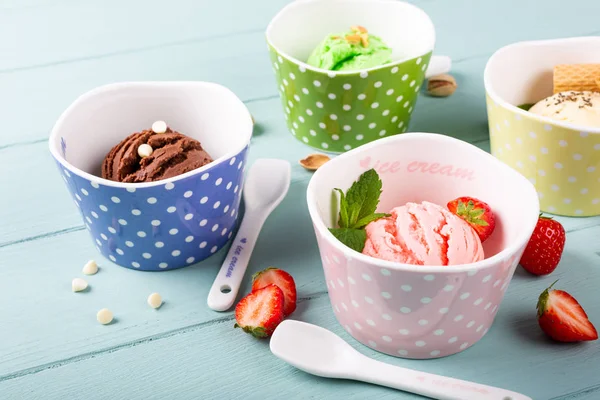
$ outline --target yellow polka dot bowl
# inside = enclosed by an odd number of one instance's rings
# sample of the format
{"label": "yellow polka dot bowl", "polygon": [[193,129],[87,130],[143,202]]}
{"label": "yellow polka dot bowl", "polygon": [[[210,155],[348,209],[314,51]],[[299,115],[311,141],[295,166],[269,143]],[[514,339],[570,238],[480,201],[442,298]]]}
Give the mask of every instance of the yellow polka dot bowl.
{"label": "yellow polka dot bowl", "polygon": [[[575,64],[600,63],[600,37],[579,37],[575,38],[514,43],[502,48],[492,55],[485,68],[484,77],[491,147],[492,154],[521,173],[533,183],[537,190],[541,211],[566,216],[591,216],[600,215],[600,128],[583,127],[530,113],[518,106],[535,103],[551,95],[553,88],[553,67],[558,64]],[[517,197],[519,193],[506,193]]]}

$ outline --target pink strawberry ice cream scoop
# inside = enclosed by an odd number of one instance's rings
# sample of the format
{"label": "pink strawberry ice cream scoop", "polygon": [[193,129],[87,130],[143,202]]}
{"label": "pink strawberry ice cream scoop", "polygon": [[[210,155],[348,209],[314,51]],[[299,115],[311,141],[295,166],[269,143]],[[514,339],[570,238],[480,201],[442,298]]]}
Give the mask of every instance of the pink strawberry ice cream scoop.
{"label": "pink strawberry ice cream scoop", "polygon": [[391,216],[373,221],[366,226],[367,239],[362,253],[380,259],[407,264],[436,266],[465,264],[479,261],[485,258],[481,242],[477,234],[467,222],[438,205],[425,201],[421,203],[411,203],[395,208],[390,212]]}

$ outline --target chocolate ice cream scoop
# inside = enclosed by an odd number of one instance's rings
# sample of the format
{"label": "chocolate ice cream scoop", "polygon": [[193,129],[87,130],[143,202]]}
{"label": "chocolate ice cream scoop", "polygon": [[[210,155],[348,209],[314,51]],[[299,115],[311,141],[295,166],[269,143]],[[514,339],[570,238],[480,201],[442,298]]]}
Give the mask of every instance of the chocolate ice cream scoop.
{"label": "chocolate ice cream scoop", "polygon": [[[199,141],[172,130],[167,127],[165,133],[156,133],[152,130],[146,130],[131,135],[115,146],[108,154],[102,163],[102,177],[113,181],[133,183],[158,181],[180,175],[203,166],[214,160],[203,149]],[[143,143],[152,147],[149,156],[147,146],[142,147],[143,151],[137,151]]]}

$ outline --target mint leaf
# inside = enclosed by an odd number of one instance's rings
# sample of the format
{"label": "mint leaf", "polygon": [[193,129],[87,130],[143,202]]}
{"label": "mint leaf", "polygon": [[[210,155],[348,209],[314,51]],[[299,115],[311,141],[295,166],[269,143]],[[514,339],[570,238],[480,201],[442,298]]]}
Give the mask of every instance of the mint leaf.
{"label": "mint leaf", "polygon": [[348,228],[356,228],[355,225],[357,220],[358,220],[361,209],[361,205],[356,203],[352,203],[350,204],[349,205],[349,224]]}
{"label": "mint leaf", "polygon": [[380,213],[376,213],[367,216],[357,221],[354,227],[358,229],[358,228],[362,228],[369,224],[371,222],[377,220],[381,218],[388,217],[390,216],[390,214]]}
{"label": "mint leaf", "polygon": [[350,248],[358,252],[362,252],[366,241],[366,232],[361,229],[337,228],[329,228],[330,232],[341,242]]}
{"label": "mint leaf", "polygon": [[346,194],[346,200],[349,207],[355,207],[350,214],[349,223],[348,227],[355,228],[357,221],[371,214],[375,213],[379,200],[382,189],[382,183],[377,173],[374,169],[370,169],[361,175],[358,180],[354,182]]}
{"label": "mint leaf", "polygon": [[366,233],[364,228],[367,224],[380,218],[390,216],[387,214],[379,213],[375,213],[378,205],[382,187],[382,183],[377,173],[374,169],[370,169],[361,175],[358,180],[353,183],[345,195],[339,188],[334,189],[334,199],[336,190],[340,195],[340,204],[339,211],[338,228],[329,228],[330,232],[341,242],[355,251],[362,252],[366,241]]}
{"label": "mint leaf", "polygon": [[343,228],[348,227],[348,211],[346,199],[344,194],[342,190],[337,188],[333,190],[340,192],[340,205],[339,218],[338,225]]}

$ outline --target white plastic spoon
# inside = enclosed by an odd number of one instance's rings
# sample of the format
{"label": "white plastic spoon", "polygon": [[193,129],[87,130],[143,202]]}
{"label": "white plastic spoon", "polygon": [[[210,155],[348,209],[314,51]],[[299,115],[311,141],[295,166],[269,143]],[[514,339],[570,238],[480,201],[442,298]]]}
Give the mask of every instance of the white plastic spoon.
{"label": "white plastic spoon", "polygon": [[217,311],[226,311],[233,305],[261,228],[269,215],[280,203],[286,195],[289,188],[291,176],[291,169],[288,161],[276,159],[258,159],[250,169],[243,187],[243,196],[245,208],[245,214],[242,222],[225,260],[209,292],[207,302],[210,308]]}
{"label": "white plastic spoon", "polygon": [[429,65],[425,73],[425,78],[429,78],[433,76],[450,72],[452,64],[452,61],[450,57],[441,55],[435,55],[430,58]]}
{"label": "white plastic spoon", "polygon": [[270,341],[270,349],[276,356],[299,369],[311,374],[323,377],[356,380],[389,387],[439,400],[533,400],[527,396],[507,390],[475,383],[408,369],[384,363],[367,357],[357,351],[337,335],[319,326],[292,320],[286,320],[277,327]]}

